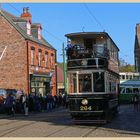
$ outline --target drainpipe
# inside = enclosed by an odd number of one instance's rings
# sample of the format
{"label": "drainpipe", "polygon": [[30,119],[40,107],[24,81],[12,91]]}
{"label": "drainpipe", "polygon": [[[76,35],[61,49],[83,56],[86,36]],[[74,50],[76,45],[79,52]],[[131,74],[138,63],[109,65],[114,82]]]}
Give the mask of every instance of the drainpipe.
{"label": "drainpipe", "polygon": [[65,57],[65,53],[64,42],[62,46],[63,54],[63,67],[64,81],[64,91],[67,92],[66,78],[66,68]]}
{"label": "drainpipe", "polygon": [[29,48],[28,44],[28,40],[26,40],[27,54],[27,94],[31,93],[30,92],[30,81],[29,68],[29,57],[28,50],[29,50],[28,46]]}
{"label": "drainpipe", "polygon": [[57,96],[57,51],[55,49],[55,80],[56,92],[55,90]]}

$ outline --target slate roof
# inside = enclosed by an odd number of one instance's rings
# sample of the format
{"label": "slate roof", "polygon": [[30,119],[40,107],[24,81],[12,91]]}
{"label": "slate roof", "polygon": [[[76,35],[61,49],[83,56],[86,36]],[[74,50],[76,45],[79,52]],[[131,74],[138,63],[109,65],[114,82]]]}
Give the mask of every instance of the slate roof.
{"label": "slate roof", "polygon": [[0,10],[0,14],[15,28],[25,39],[30,40],[39,44],[43,45],[52,49],[57,50],[49,43],[48,42],[48,41],[42,37],[42,39],[35,38],[34,36],[30,35],[27,34],[21,27],[14,23],[17,22],[21,22],[25,21],[23,22],[27,21],[19,17],[17,17],[15,16],[10,13],[8,13],[8,12],[4,10]]}

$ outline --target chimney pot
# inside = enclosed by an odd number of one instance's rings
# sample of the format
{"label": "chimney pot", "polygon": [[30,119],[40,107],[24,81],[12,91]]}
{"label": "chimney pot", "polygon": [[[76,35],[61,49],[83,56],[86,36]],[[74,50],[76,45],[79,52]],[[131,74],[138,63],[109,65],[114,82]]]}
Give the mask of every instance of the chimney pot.
{"label": "chimney pot", "polygon": [[24,7],[23,10],[23,12],[20,17],[28,21],[32,22],[32,16],[29,12],[29,7]]}
{"label": "chimney pot", "polygon": [[23,13],[28,13],[29,11],[29,7],[24,7],[23,9]]}

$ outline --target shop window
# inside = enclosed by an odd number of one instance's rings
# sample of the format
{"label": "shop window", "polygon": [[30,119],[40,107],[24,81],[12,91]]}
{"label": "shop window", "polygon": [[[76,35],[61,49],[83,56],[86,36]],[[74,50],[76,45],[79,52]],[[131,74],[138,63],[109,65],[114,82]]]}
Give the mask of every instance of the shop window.
{"label": "shop window", "polygon": [[35,50],[33,46],[31,49],[31,65],[34,65],[34,60]]}
{"label": "shop window", "polygon": [[52,54],[51,53],[50,64],[52,68],[53,66],[53,61],[54,63],[53,59],[54,55]]}
{"label": "shop window", "polygon": [[48,67],[48,52],[45,52],[45,66]]}
{"label": "shop window", "polygon": [[41,56],[42,50],[40,48],[38,51],[38,66],[41,66]]}

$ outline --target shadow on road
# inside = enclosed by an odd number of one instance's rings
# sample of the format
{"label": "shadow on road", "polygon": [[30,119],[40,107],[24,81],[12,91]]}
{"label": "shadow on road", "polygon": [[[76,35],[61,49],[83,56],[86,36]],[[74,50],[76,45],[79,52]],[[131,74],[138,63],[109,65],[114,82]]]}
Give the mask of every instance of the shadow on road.
{"label": "shadow on road", "polygon": [[70,115],[67,109],[63,107],[57,108],[53,110],[48,112],[36,113],[31,113],[28,117],[21,114],[14,115],[16,116],[14,117],[2,117],[1,115],[1,119],[6,119],[11,120],[10,124],[11,122],[12,124],[12,120],[19,121],[31,121],[47,122],[51,124],[68,126],[79,127],[92,127],[90,128],[97,126],[97,127],[106,128],[112,130],[112,129],[116,131],[122,131],[122,130],[126,132],[126,134],[128,130],[130,134],[131,133],[134,133],[138,135],[140,135],[140,110],[138,111],[136,111],[134,110],[132,105],[124,105],[119,107],[119,112],[112,121],[113,122],[102,125],[89,124],[85,125],[76,125],[74,124]]}
{"label": "shadow on road", "polygon": [[132,132],[139,133],[140,136],[140,108],[138,111],[134,110],[133,105],[123,105],[119,107],[119,112],[115,117],[111,123],[106,124],[103,126],[101,127],[107,128],[121,130]]}

